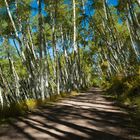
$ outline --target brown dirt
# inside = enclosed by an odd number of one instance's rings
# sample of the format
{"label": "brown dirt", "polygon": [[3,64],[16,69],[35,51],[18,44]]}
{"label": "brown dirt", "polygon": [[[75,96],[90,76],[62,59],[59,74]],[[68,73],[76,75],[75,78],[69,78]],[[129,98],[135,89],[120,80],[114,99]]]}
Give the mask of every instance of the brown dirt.
{"label": "brown dirt", "polygon": [[8,124],[0,127],[0,140],[136,140],[134,139],[140,140],[140,136],[136,135],[138,133],[133,126],[132,128],[131,120],[128,113],[124,109],[117,106],[111,101],[106,100],[102,93],[102,91],[96,88],[91,88],[88,92],[82,93],[75,97],[66,98],[65,100],[61,100],[53,105],[54,106],[49,106],[41,107],[29,114],[25,117],[20,117],[16,119]]}

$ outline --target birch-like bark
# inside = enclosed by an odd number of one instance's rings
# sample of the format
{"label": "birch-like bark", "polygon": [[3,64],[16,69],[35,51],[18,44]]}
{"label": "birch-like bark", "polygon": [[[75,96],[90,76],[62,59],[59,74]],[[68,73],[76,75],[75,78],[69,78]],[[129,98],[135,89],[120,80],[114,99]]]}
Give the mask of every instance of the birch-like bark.
{"label": "birch-like bark", "polygon": [[19,81],[19,77],[16,71],[14,66],[13,61],[11,58],[9,53],[6,54],[8,54],[9,64],[11,71],[14,81],[15,85],[15,90],[14,88],[15,91],[17,102],[20,96],[20,88],[19,90],[20,86]]}
{"label": "birch-like bark", "polygon": [[31,45],[31,50],[35,60],[37,59],[34,49],[34,46],[32,38],[31,31],[30,27],[28,27],[28,33]]}
{"label": "birch-like bark", "polygon": [[77,49],[77,41],[76,43],[77,34],[76,21],[76,2],[77,1],[73,0],[73,29],[74,33],[73,38],[73,43],[74,51],[76,54],[78,50]]}
{"label": "birch-like bark", "polygon": [[43,68],[43,46],[42,48],[43,44],[43,38],[42,33],[43,35],[42,30],[43,29],[42,26],[43,26],[42,23],[42,1],[40,0],[38,0],[38,13],[39,11],[38,17],[38,21],[39,25],[38,23],[39,33],[39,39],[38,37],[39,41],[39,53],[40,57],[39,60],[40,64],[39,62],[40,66],[40,74],[39,76],[40,78],[39,77],[40,81],[39,83],[40,85],[41,96],[42,100],[45,100],[45,96],[44,83]]}
{"label": "birch-like bark", "polygon": [[[18,33],[14,20],[11,14],[11,13],[8,2],[7,0],[4,0],[6,7],[8,15],[12,24],[13,28],[15,32],[15,34],[18,40],[19,40],[20,46],[20,47],[23,45],[21,43],[23,42],[21,41],[19,36]],[[21,50],[21,55],[24,62],[26,60],[24,52],[23,53],[22,47]]]}
{"label": "birch-like bark", "polygon": [[130,38],[132,45],[132,47],[137,57],[139,56],[139,53],[137,52],[135,43],[133,39],[130,27],[129,22],[127,19],[126,23],[127,21],[127,27],[129,31]]}
{"label": "birch-like bark", "polygon": [[0,105],[2,105],[2,109],[3,109],[3,105],[4,103],[2,93],[3,95],[2,90],[2,88],[0,86]]}
{"label": "birch-like bark", "polygon": [[137,0],[137,1],[140,7],[140,0]]}

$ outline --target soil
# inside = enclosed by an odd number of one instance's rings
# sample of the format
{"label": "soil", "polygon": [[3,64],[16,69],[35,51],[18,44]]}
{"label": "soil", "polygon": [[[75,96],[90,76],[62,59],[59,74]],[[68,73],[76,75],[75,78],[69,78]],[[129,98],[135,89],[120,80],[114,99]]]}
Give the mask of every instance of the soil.
{"label": "soil", "polygon": [[140,140],[140,135],[138,135],[138,130],[133,127],[131,118],[127,111],[122,108],[118,106],[112,101],[107,100],[104,96],[103,91],[97,88],[91,88],[88,92],[81,93],[77,96],[73,97],[69,97],[58,102],[53,104],[53,105],[41,107],[30,113],[25,117],[19,117],[10,122],[6,125],[0,126],[0,140]]}

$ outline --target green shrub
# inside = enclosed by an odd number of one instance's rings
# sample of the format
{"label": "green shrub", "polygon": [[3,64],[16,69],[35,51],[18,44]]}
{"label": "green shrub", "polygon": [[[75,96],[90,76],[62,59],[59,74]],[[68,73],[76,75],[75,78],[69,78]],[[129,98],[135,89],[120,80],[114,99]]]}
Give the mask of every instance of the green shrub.
{"label": "green shrub", "polygon": [[137,75],[134,76],[129,76],[125,77],[121,76],[116,76],[111,79],[110,84],[110,85],[107,90],[109,95],[110,94],[116,96],[116,99],[126,105],[133,106],[134,104],[138,106],[139,109],[140,107],[140,98],[139,100],[140,96],[140,77]]}
{"label": "green shrub", "polygon": [[21,102],[23,103],[12,103],[8,106],[5,106],[1,107],[0,112],[1,115],[0,116],[1,118],[12,117],[19,115],[23,115],[27,112],[28,108],[28,107],[25,103]]}
{"label": "green shrub", "polygon": [[21,102],[12,103],[9,105],[8,106],[4,105],[3,108],[1,105],[0,108],[0,119],[4,118],[15,117],[21,115],[25,115],[27,112],[32,111],[38,107],[43,105],[47,105],[54,102],[58,101],[58,100],[63,98],[65,97],[74,96],[78,95],[78,92],[76,91],[72,91],[72,92],[68,94],[66,93],[62,93],[59,95],[56,94],[56,95],[51,96],[51,98],[48,98],[42,101],[41,99],[35,100],[37,99],[31,99],[20,101]]}

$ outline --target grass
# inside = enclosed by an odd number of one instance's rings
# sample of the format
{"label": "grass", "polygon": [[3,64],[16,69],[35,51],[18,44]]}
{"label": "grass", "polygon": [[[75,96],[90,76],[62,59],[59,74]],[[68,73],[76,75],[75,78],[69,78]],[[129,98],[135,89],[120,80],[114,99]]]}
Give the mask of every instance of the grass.
{"label": "grass", "polygon": [[9,107],[7,106],[2,107],[4,108],[0,108],[0,124],[4,124],[5,123],[13,118],[14,118],[18,116],[22,116],[26,115],[30,112],[34,111],[36,109],[41,106],[51,106],[55,104],[53,103],[60,101],[58,100],[64,99],[68,97],[78,96],[77,95],[79,94],[75,91],[72,91],[72,92],[68,94],[66,93],[62,93],[59,95],[55,95],[50,97],[52,98],[48,98],[43,101],[39,99],[40,100],[31,99],[25,100],[18,103],[11,103]]}
{"label": "grass", "polygon": [[139,79],[136,79],[135,77],[132,79],[115,79],[116,80],[112,82],[108,88],[105,94],[105,98],[106,97],[116,102],[116,104],[126,109],[127,109],[128,113],[129,113],[133,123],[138,130],[140,130],[140,90]]}
{"label": "grass", "polygon": [[131,125],[137,129],[139,133],[140,131],[140,96],[136,98],[127,97],[126,99],[126,96],[117,96],[113,94],[108,94],[108,92],[105,92],[104,96],[108,99],[112,101],[116,101],[115,102],[116,105],[121,107],[125,109],[129,114],[131,118],[132,122]]}

